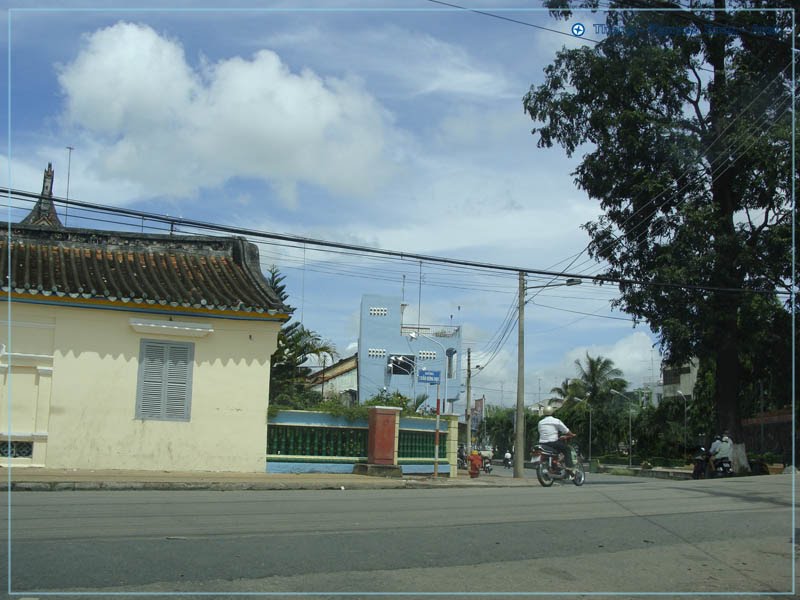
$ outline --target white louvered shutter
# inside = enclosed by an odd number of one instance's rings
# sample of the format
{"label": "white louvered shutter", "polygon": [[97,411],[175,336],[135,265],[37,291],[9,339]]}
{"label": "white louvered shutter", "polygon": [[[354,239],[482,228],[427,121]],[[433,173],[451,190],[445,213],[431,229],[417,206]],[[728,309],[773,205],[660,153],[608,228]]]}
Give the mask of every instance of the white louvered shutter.
{"label": "white louvered shutter", "polygon": [[164,418],[172,420],[187,420],[189,416],[190,379],[191,365],[191,353],[188,345],[169,345],[165,370],[165,389]]}
{"label": "white louvered shutter", "polygon": [[144,342],[142,346],[141,358],[142,364],[139,384],[140,388],[138,418],[149,419],[162,419],[163,393],[163,368],[167,350],[164,345]]}
{"label": "white louvered shutter", "polygon": [[137,397],[136,418],[141,419],[170,420],[190,420],[193,353],[193,344],[165,342],[150,340],[142,340],[140,350],[140,365]]}

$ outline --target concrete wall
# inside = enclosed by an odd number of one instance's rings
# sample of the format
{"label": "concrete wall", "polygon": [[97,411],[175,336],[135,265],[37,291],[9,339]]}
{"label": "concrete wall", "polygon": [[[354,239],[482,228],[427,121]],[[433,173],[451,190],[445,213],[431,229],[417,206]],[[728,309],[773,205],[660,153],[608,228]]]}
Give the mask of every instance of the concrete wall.
{"label": "concrete wall", "polygon": [[[1,382],[0,438],[35,439],[33,459],[15,459],[16,463],[62,468],[107,469],[192,470],[264,472],[265,466],[266,418],[268,405],[270,356],[274,353],[280,323],[147,314],[121,311],[13,303],[9,343],[9,328],[4,322],[0,334],[7,345],[1,363],[6,365]],[[182,422],[135,419],[140,343],[141,339],[166,340],[194,343],[190,421]],[[7,402],[11,401],[11,423],[7,418]]]}
{"label": "concrete wall", "polygon": [[[274,473],[294,473],[317,472],[351,473],[355,463],[350,458],[297,456],[293,457],[275,455],[269,456],[267,471]],[[269,421],[269,425],[287,425],[323,427],[368,428],[368,419],[357,419],[350,421],[343,417],[321,412],[293,410],[281,410]],[[439,428],[441,434],[453,433],[440,448],[440,458],[442,462],[439,467],[441,473],[449,473],[450,477],[457,477],[458,420],[456,415],[441,416]],[[400,430],[420,431],[430,433],[435,431],[436,424],[435,419],[398,416],[398,437]],[[433,459],[397,458],[404,473],[430,473],[433,469]],[[394,452],[397,453],[397,443]]]}

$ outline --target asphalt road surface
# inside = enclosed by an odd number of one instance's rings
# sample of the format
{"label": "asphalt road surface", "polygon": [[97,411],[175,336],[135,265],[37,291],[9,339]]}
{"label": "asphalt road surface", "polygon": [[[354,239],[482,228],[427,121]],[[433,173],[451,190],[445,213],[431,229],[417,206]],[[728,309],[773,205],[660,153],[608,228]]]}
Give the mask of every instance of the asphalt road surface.
{"label": "asphalt road surface", "polygon": [[76,598],[88,593],[190,593],[180,598],[221,597],[238,593],[313,593],[320,597],[367,597],[367,593],[403,593],[412,598],[424,593],[480,594],[486,598],[500,598],[505,593],[621,593],[632,599],[640,593],[717,594],[765,593],[770,597],[787,597],[793,592],[792,475],[783,475],[702,481],[676,481],[591,474],[583,487],[559,483],[550,488],[533,487],[372,490],[21,492],[11,493],[10,544],[0,552],[3,564],[10,564],[11,592],[32,598],[67,592]]}

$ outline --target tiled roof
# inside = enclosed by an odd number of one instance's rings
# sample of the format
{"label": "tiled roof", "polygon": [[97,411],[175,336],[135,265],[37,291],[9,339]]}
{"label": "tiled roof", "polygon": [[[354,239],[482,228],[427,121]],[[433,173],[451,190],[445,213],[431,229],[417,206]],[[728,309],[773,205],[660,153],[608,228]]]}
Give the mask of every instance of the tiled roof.
{"label": "tiled roof", "polygon": [[[34,225],[12,224],[10,239],[4,235],[0,245],[0,278],[2,290],[37,299],[99,299],[122,305],[153,307],[163,306],[287,315],[291,310],[278,297],[261,272],[257,247],[240,237],[178,236],[77,229],[56,229]],[[9,224],[0,224],[6,231]]]}
{"label": "tiled roof", "polygon": [[52,164],[48,163],[47,169],[45,169],[43,177],[43,188],[39,199],[32,210],[21,223],[23,225],[35,225],[44,226],[56,229],[64,228],[59,218],[52,200],[52,190],[54,175]]}

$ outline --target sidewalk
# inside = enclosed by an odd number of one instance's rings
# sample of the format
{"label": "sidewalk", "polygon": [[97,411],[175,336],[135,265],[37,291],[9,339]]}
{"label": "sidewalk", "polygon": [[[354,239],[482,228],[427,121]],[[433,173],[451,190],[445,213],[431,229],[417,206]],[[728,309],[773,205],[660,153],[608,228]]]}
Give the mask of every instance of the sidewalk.
{"label": "sidewalk", "polygon": [[361,475],[317,473],[288,474],[216,472],[182,472],[160,471],[48,469],[34,467],[0,467],[0,491],[33,491],[100,490],[215,490],[222,491],[245,490],[291,490],[354,489],[387,489],[513,487],[538,485],[536,479],[516,479],[491,475],[482,475],[476,479],[470,479],[466,471],[460,472],[458,478],[442,477],[435,478],[431,475],[407,475],[400,478],[392,478]]}

